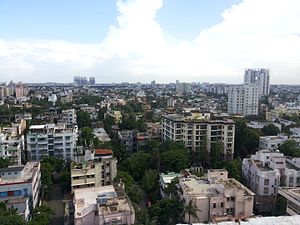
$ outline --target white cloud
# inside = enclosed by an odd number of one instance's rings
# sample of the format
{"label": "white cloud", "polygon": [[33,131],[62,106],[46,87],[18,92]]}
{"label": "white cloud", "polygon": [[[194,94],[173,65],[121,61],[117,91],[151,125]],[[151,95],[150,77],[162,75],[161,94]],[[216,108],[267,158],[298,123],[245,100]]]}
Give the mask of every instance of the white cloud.
{"label": "white cloud", "polygon": [[102,43],[94,44],[81,44],[62,41],[34,40],[0,40],[0,80],[8,80],[12,78],[29,81],[53,80],[64,81],[70,81],[75,74],[95,75],[98,82],[117,81],[149,81],[153,79],[165,82],[177,80],[223,82],[241,82],[243,76],[242,74],[245,67],[269,67],[272,71],[271,81],[275,83],[300,83],[300,2],[296,0],[245,0],[241,3],[233,6],[222,14],[224,20],[216,25],[199,33],[198,37],[192,42],[178,42],[175,37],[169,37],[163,31],[155,18],[157,12],[163,5],[163,0],[117,0],[117,6],[119,13],[116,26],[111,26],[105,39]]}

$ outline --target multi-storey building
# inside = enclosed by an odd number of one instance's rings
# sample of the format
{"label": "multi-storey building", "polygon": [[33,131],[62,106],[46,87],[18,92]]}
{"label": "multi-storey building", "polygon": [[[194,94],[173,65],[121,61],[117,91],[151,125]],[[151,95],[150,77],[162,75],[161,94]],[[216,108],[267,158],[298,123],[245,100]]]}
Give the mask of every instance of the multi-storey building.
{"label": "multi-storey building", "polygon": [[34,125],[30,126],[26,138],[27,142],[28,160],[39,160],[45,157],[49,156],[53,156],[61,158],[65,160],[72,160],[74,155],[74,148],[76,147],[77,135],[77,128],[67,128],[65,124],[48,124],[44,125]]}
{"label": "multi-storey building", "polygon": [[111,185],[99,187],[93,187],[75,190],[74,195],[73,202],[75,207],[74,218],[74,224],[77,225],[105,225],[122,224],[131,225],[135,223],[135,212],[133,207],[130,201],[125,192],[123,184],[117,185]]}
{"label": "multi-storey building", "polygon": [[207,179],[202,179],[195,176],[182,177],[179,179],[180,195],[180,199],[184,201],[185,204],[189,204],[191,200],[198,210],[196,210],[197,217],[188,215],[188,213],[185,214],[185,220],[190,223],[213,222],[244,219],[253,215],[254,193],[233,178],[228,178],[228,172],[223,169],[219,170],[208,170]]}
{"label": "multi-storey building", "polygon": [[71,181],[72,193],[76,189],[90,187],[98,187],[112,184],[117,172],[117,160],[113,156],[112,150],[106,149],[96,149],[94,150],[85,150],[85,154],[84,158],[72,163],[71,168]]}
{"label": "multi-storey building", "polygon": [[222,142],[224,149],[223,155],[225,159],[229,159],[233,157],[234,151],[235,123],[233,120],[228,119],[218,120],[214,120],[210,118],[210,114],[208,113],[191,112],[191,113],[185,115],[173,114],[168,114],[162,115],[162,141],[171,140],[175,142],[183,142],[188,149],[195,151],[199,148],[204,145],[208,152],[210,152],[211,144],[217,142]]}
{"label": "multi-storey building", "polygon": [[246,116],[249,115],[258,115],[259,93],[258,87],[256,85],[248,84],[244,84],[242,85],[238,85],[230,86],[228,90],[228,109],[227,109],[229,114],[234,114]]}
{"label": "multi-storey building", "polygon": [[63,110],[62,113],[62,119],[65,124],[66,122],[66,124],[68,128],[72,128],[77,125],[77,121],[76,110],[74,109],[69,109],[67,110]]}
{"label": "multi-storey building", "polygon": [[12,207],[17,209],[18,213],[28,220],[32,212],[30,211],[38,205],[39,201],[41,186],[41,181],[40,162],[29,162],[24,166],[14,166],[0,169],[0,201],[5,202],[8,207]]}
{"label": "multi-storey building", "polygon": [[253,84],[257,86],[258,87],[259,95],[260,96],[264,96],[269,95],[270,87],[270,73],[269,69],[265,69],[261,68],[262,69],[247,69],[245,70],[244,81],[245,84]]}
{"label": "multi-storey building", "polygon": [[288,140],[288,136],[279,135],[277,136],[261,136],[259,139],[259,149],[266,149],[271,150],[273,151],[278,150],[279,146],[284,143],[284,142]]}
{"label": "multi-storey building", "polygon": [[286,157],[278,151],[264,150],[260,150],[253,155],[249,158],[244,158],[243,163],[242,172],[248,187],[256,194],[255,199],[256,205],[256,209],[261,213],[269,213],[273,212],[275,204],[276,197],[279,186],[286,187],[293,187],[300,186],[300,158],[294,158]]}
{"label": "multi-storey building", "polygon": [[21,165],[22,160],[22,156],[24,156],[24,152],[25,148],[24,143],[24,135],[12,137],[9,136],[5,133],[0,133],[0,157],[3,158],[8,158],[13,165]]}

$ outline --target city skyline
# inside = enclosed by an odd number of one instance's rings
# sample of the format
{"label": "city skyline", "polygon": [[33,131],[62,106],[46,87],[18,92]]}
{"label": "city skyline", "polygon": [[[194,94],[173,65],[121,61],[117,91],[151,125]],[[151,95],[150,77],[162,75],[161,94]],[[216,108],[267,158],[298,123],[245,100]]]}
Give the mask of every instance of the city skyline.
{"label": "city skyline", "polygon": [[242,83],[245,68],[270,68],[271,84],[293,84],[300,83],[300,30],[299,17],[300,3],[294,0],[262,0],[197,1],[193,0],[183,1],[158,0],[148,1],[144,0],[92,1],[87,4],[83,1],[51,1],[46,4],[33,0],[18,2],[0,0],[0,81],[49,82],[71,82],[75,75],[95,76],[97,83],[141,82],[146,84],[155,79],[158,83],[168,83],[177,80],[184,82],[236,83]]}

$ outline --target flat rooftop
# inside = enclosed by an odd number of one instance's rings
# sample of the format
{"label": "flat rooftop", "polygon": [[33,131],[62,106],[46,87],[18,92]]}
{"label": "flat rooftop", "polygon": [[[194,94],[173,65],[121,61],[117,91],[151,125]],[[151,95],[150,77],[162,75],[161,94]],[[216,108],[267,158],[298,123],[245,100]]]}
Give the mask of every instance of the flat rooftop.
{"label": "flat rooftop", "polygon": [[[298,225],[300,220],[300,215],[296,215],[294,216],[290,216],[270,217],[262,217],[250,218],[244,221],[236,222],[232,221],[224,222],[220,222],[216,224],[214,223],[210,223],[208,224],[223,225],[273,225],[277,224],[284,225]],[[207,225],[207,223],[195,223],[192,225]],[[182,224],[176,224],[179,225],[184,225]]]}
{"label": "flat rooftop", "polygon": [[111,214],[119,212],[127,211],[131,211],[131,207],[127,198],[124,192],[120,191],[118,187],[115,188],[112,184],[107,186],[96,187],[77,189],[74,190],[74,196],[73,200],[75,208],[75,217],[81,217],[93,210],[97,210],[97,197],[101,195],[102,196],[106,196],[107,200],[107,204],[102,205],[98,207],[99,213],[101,215]]}
{"label": "flat rooftop", "polygon": [[0,178],[0,186],[13,184],[18,183],[31,182],[33,177],[37,171],[37,170],[39,163],[40,162],[29,162],[24,166],[16,166],[12,167],[4,168],[0,170],[1,176],[3,172],[4,173],[11,172],[11,173],[15,172],[19,172],[22,171],[20,176],[13,176],[9,177],[5,176]]}

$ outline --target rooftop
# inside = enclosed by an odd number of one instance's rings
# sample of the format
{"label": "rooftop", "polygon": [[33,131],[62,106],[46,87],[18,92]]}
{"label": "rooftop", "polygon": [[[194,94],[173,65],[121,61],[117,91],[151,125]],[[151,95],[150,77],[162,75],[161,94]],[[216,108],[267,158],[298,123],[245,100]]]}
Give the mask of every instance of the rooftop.
{"label": "rooftop", "polygon": [[[18,183],[22,183],[31,182],[32,180],[32,179],[37,171],[38,165],[39,167],[39,162],[29,162],[24,166],[18,166],[5,168],[0,170],[1,175],[0,182],[0,186],[2,185],[6,185]],[[22,171],[22,173],[17,176],[8,176],[2,175],[2,173],[11,172],[19,172]]]}
{"label": "rooftop", "polygon": [[[92,211],[98,210],[100,215],[104,215],[116,213],[124,211],[131,211],[132,209],[130,204],[126,196],[122,190],[121,192],[121,187],[115,187],[111,185],[106,186],[78,189],[74,190],[74,197],[73,199],[75,207],[75,217],[81,217]],[[98,200],[100,196],[104,201],[100,204]]]}

